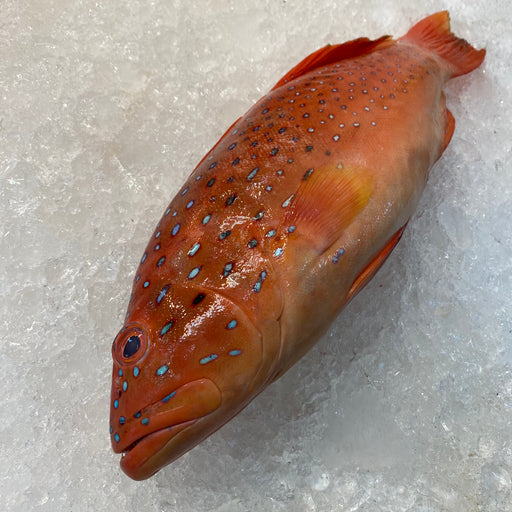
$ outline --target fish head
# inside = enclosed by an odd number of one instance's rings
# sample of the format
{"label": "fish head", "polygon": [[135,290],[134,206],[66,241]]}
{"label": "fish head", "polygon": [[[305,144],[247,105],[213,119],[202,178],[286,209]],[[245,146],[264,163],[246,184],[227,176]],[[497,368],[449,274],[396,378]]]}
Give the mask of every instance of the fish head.
{"label": "fish head", "polygon": [[193,447],[220,427],[238,412],[261,390],[262,346],[261,334],[240,308],[218,293],[176,285],[168,287],[165,293],[130,309],[127,321],[112,344],[113,368],[110,425],[111,442],[114,452],[122,453],[121,466],[126,474],[136,480],[146,479]]}

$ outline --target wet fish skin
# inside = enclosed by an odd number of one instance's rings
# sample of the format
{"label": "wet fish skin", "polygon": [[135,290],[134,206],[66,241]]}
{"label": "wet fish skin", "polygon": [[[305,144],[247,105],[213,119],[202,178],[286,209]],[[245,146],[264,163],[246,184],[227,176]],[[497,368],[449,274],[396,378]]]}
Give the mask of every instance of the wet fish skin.
{"label": "wet fish skin", "polygon": [[455,121],[446,107],[442,88],[449,79],[474,70],[486,55],[450,33],[448,13],[442,11],[422,20],[398,41],[386,36],[372,42],[365,38],[322,48],[298,64],[228,130],[199,164],[168,207],[153,234],[137,271],[125,323],[114,342],[110,432],[114,452],[123,454],[120,467],[135,480],[146,479],[210,435],[249,403],[256,395],[293,365],[319,338],[350,299],[369,281],[395,246],[414,211],[431,169],[450,141]]}

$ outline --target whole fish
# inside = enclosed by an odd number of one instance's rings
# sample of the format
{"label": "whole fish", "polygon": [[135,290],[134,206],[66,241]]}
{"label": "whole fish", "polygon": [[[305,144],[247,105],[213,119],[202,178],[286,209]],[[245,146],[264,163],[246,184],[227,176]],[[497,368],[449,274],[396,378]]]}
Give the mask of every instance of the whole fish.
{"label": "whole fish", "polygon": [[145,251],[136,274],[126,320],[113,345],[113,372],[110,431],[113,450],[122,455],[121,468],[134,480],[146,479],[218,429],[303,356],[324,332],[349,300],[369,281],[395,247],[418,202],[431,168],[449,143],[454,130],[454,118],[446,107],[443,86],[449,79],[470,72],[481,64],[486,54],[450,33],[448,12],[440,12],[422,20],[397,41],[386,35],[373,41],[363,37],[340,45],[329,45],[308,56],[281,79],[275,87],[234,124],[202,160],[165,211]]}

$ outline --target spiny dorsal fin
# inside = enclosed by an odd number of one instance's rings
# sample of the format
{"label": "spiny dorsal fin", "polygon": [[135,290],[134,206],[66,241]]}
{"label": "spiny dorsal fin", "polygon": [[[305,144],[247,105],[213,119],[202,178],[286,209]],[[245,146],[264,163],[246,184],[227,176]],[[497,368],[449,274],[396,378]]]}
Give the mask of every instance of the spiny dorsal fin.
{"label": "spiny dorsal fin", "polygon": [[297,233],[306,238],[309,245],[313,247],[320,253],[324,251],[341,236],[344,231],[367,204],[373,192],[373,183],[367,170],[363,168],[345,168],[340,164],[336,166],[326,166],[315,170],[302,182],[284,219],[285,226],[295,226]]}
{"label": "spiny dorsal fin", "polygon": [[291,80],[295,79],[315,69],[347,59],[369,54],[377,50],[390,46],[396,42],[389,36],[384,36],[376,40],[371,40],[367,38],[359,38],[342,44],[332,45],[327,45],[309,55],[282,77],[272,89],[275,90]]}

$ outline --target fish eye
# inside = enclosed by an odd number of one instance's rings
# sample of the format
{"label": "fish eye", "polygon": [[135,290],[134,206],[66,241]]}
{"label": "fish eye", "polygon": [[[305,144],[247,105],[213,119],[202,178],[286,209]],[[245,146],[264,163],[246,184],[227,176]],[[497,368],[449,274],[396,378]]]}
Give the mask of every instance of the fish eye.
{"label": "fish eye", "polygon": [[114,341],[112,350],[114,359],[121,365],[128,365],[139,361],[144,357],[148,350],[149,344],[149,338],[145,329],[141,325],[133,324],[123,328],[119,333]]}
{"label": "fish eye", "polygon": [[125,358],[129,358],[136,354],[139,349],[141,345],[141,340],[139,336],[135,335],[134,335],[130,337],[129,337],[124,347],[123,352],[123,357]]}

